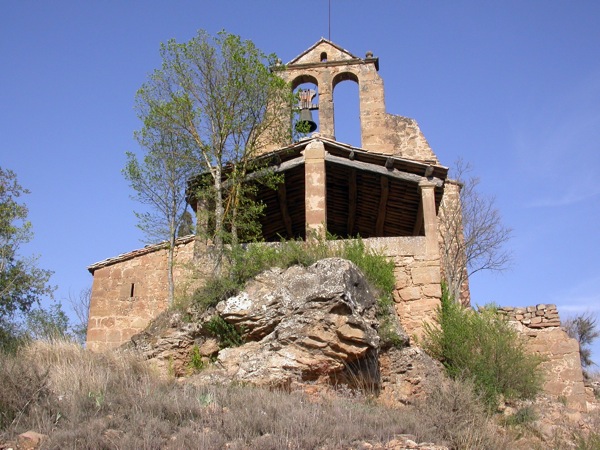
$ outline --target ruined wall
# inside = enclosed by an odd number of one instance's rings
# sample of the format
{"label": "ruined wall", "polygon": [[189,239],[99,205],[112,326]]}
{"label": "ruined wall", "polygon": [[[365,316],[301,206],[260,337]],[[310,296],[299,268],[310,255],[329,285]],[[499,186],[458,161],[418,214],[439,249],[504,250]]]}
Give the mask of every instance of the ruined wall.
{"label": "ruined wall", "polygon": [[[144,248],[131,257],[118,258],[97,264],[93,271],[94,278],[92,288],[86,345],[91,351],[102,351],[117,347],[144,329],[157,315],[168,307],[167,250],[163,248],[156,250],[144,252]],[[186,281],[191,275],[190,267],[185,264],[192,260],[194,242],[192,240],[176,247],[174,277],[181,289],[188,285]]]}
{"label": "ruined wall", "polygon": [[560,326],[560,318],[556,306],[552,304],[539,304],[535,306],[519,307],[499,307],[499,313],[505,315],[526,338],[526,348],[533,355],[539,355],[546,360],[539,366],[545,376],[543,390],[554,397],[565,399],[569,406],[583,411],[587,410],[587,401],[592,401],[586,392],[583,381],[583,375],[580,360],[579,343],[574,339],[570,338]]}

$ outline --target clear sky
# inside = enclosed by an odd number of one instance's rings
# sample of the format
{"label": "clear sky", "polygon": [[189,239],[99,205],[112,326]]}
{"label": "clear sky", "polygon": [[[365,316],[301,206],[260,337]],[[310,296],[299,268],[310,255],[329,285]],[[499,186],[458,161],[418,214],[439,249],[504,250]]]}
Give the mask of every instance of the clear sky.
{"label": "clear sky", "polygon": [[[493,195],[507,225],[514,228],[512,269],[500,275],[480,274],[471,279],[472,299],[477,304],[523,305],[557,303],[562,317],[585,311],[600,312],[600,229],[600,52],[600,2],[594,1],[384,1],[331,0],[331,40],[360,57],[370,50],[380,58],[380,74],[385,82],[387,112],[415,118],[442,163],[450,167],[459,156],[471,164],[485,194]],[[36,237],[25,251],[40,254],[40,266],[55,271],[52,282],[58,286],[56,297],[63,300],[91,285],[92,279],[86,269],[89,264],[140,247],[142,235],[136,228],[132,211],[138,207],[129,197],[131,193],[121,173],[127,151],[137,150],[132,134],[141,125],[133,109],[134,95],[151,71],[160,65],[159,44],[171,38],[186,42],[201,28],[213,33],[223,29],[254,41],[263,51],[277,53],[286,63],[323,37],[329,37],[327,0],[283,1],[250,0],[190,1],[2,1],[0,8],[0,166],[16,171],[21,184],[33,192],[26,198]],[[336,104],[337,139],[358,146],[356,87],[342,82]],[[600,364],[600,343],[596,343],[594,357]]]}

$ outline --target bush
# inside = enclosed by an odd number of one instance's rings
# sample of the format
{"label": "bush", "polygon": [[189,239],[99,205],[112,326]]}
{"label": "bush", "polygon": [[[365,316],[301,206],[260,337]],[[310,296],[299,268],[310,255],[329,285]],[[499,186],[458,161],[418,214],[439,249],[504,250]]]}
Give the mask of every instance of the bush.
{"label": "bush", "polygon": [[447,380],[440,380],[440,386],[427,397],[417,403],[417,416],[420,420],[418,438],[423,439],[427,437],[437,443],[448,445],[451,449],[496,450],[509,448],[505,438],[499,434],[497,429],[493,424],[482,398],[471,381],[467,380]]}
{"label": "bush", "polygon": [[442,301],[437,313],[439,327],[426,324],[425,331],[424,348],[429,354],[443,363],[449,376],[455,379],[472,379],[477,390],[481,392],[488,406],[492,408],[496,406],[499,396],[509,399],[516,398],[530,398],[536,395],[541,388],[542,377],[537,368],[543,359],[526,354],[522,338],[512,326],[492,308],[486,308],[479,312],[464,308],[450,297],[445,284],[442,289]]}
{"label": "bush", "polygon": [[204,326],[212,335],[218,339],[221,348],[236,347],[242,345],[244,341],[242,334],[234,325],[227,322],[219,315],[214,315],[209,321],[204,324]]}
{"label": "bush", "polygon": [[267,269],[274,267],[285,269],[294,265],[309,266],[321,259],[331,257],[340,257],[351,261],[358,266],[365,275],[370,284],[376,289],[381,297],[387,297],[386,301],[391,305],[391,294],[395,286],[394,269],[394,264],[385,257],[365,248],[364,242],[360,238],[352,241],[329,241],[325,240],[297,241],[283,241],[277,244],[259,243],[233,246],[228,253],[228,263],[221,276],[210,278],[203,287],[199,288],[192,296],[194,302],[203,310],[215,305],[220,301],[237,294],[244,286],[247,281]]}

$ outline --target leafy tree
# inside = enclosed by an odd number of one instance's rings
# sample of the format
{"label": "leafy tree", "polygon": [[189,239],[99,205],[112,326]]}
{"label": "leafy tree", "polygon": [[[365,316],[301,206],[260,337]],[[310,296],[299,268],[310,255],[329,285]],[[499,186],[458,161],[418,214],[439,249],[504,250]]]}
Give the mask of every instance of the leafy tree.
{"label": "leafy tree", "polygon": [[[249,41],[242,41],[240,37],[222,31],[215,38],[200,30],[189,42],[181,43],[171,40],[161,46],[162,67],[153,73],[137,94],[138,106],[146,129],[157,137],[166,134],[175,138],[173,152],[180,153],[180,146],[185,149],[183,161],[191,161],[198,172],[207,171],[210,183],[204,183],[204,191],[199,197],[208,199],[204,204],[211,209],[210,222],[213,226],[208,236],[214,245],[216,259],[215,272],[220,272],[226,230],[231,231],[233,242],[237,239],[238,225],[244,221],[240,213],[246,205],[243,199],[249,197],[243,183],[254,159],[261,148],[269,144],[290,142],[290,118],[281,112],[280,105],[291,105],[293,97],[288,85],[268,68],[277,61],[274,55],[265,55]],[[188,159],[187,149],[193,158]]]}
{"label": "leafy tree", "polygon": [[584,368],[584,373],[588,374],[585,370],[591,367],[594,363],[591,357],[591,345],[600,335],[600,330],[598,330],[598,320],[596,315],[589,313],[584,313],[568,319],[562,324],[570,337],[575,339],[579,342],[580,350],[580,358],[582,367]]}
{"label": "leafy tree", "polygon": [[40,307],[30,310],[26,315],[23,330],[24,338],[37,340],[44,339],[71,338],[69,319],[65,312],[63,311],[61,303],[54,303],[46,309]]}
{"label": "leafy tree", "polygon": [[445,278],[451,295],[456,299],[461,299],[461,293],[463,286],[471,275],[483,270],[502,271],[509,266],[512,256],[510,251],[505,248],[506,243],[511,239],[512,230],[503,224],[501,215],[495,204],[495,199],[481,194],[478,188],[481,179],[470,175],[471,167],[458,159],[454,173],[454,177],[458,184],[459,196],[448,195],[444,197],[440,210],[441,224],[440,228],[441,242],[441,255]]}
{"label": "leafy tree", "polygon": [[10,170],[5,170],[0,167],[0,321],[10,320],[15,313],[24,313],[28,311],[45,296],[52,296],[54,289],[48,283],[52,272],[37,267],[38,257],[34,256],[27,257],[20,254],[20,247],[29,242],[33,236],[31,223],[27,220],[28,210],[25,204],[18,202],[21,196],[30,192],[20,186],[14,172]]}
{"label": "leafy tree", "polygon": [[135,192],[133,198],[150,207],[149,211],[135,213],[138,220],[138,226],[146,235],[148,242],[167,241],[168,260],[167,269],[168,273],[169,305],[174,303],[174,280],[173,276],[175,243],[177,231],[184,222],[184,213],[187,206],[186,195],[187,182],[194,172],[193,153],[190,141],[173,133],[168,123],[158,121],[153,117],[144,116],[143,111],[140,117],[145,117],[143,129],[135,133],[135,137],[146,152],[141,162],[134,153],[127,152],[127,163],[123,173]]}

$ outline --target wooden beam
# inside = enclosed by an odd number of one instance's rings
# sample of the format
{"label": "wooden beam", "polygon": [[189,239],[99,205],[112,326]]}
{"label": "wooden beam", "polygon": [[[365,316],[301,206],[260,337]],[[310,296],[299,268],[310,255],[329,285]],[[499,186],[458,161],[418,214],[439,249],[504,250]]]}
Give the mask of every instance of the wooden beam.
{"label": "wooden beam", "polygon": [[380,179],[380,188],[381,186],[379,206],[375,230],[377,237],[382,237],[383,235],[387,209],[387,204],[389,193],[389,181],[387,177],[383,176]]}
{"label": "wooden beam", "polygon": [[[275,173],[282,173],[304,164],[304,156],[300,156],[293,159],[283,162],[277,166],[270,166],[256,171],[251,173],[247,174],[244,180],[249,181],[254,180],[267,175]],[[230,182],[227,180],[223,182],[223,187],[226,188],[230,187]]]}
{"label": "wooden beam", "polygon": [[443,181],[439,178],[433,177],[428,178],[423,176],[401,171],[397,169],[388,169],[385,167],[369,163],[357,161],[356,160],[352,161],[345,158],[332,155],[328,153],[325,158],[327,162],[329,162],[340,165],[385,176],[391,178],[397,179],[414,183],[418,183],[422,181],[429,181],[434,183],[436,187],[440,187],[443,185]]}
{"label": "wooden beam", "polygon": [[413,230],[413,236],[419,236],[421,233],[423,226],[423,209],[422,198],[419,202],[416,221]]}
{"label": "wooden beam", "polygon": [[357,198],[356,169],[350,169],[349,180],[348,205],[348,209],[347,232],[348,236],[354,236],[354,231],[356,218]]}
{"label": "wooden beam", "polygon": [[288,239],[294,239],[292,228],[292,221],[289,215],[287,204],[287,193],[285,184],[285,180],[278,185],[278,199],[280,211],[282,216],[286,231]]}

